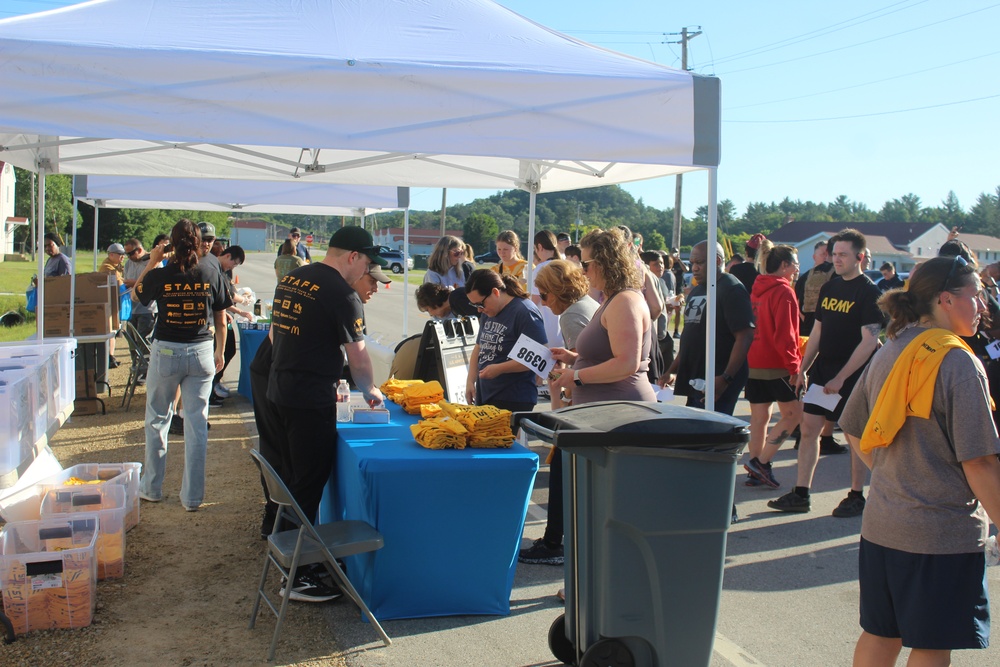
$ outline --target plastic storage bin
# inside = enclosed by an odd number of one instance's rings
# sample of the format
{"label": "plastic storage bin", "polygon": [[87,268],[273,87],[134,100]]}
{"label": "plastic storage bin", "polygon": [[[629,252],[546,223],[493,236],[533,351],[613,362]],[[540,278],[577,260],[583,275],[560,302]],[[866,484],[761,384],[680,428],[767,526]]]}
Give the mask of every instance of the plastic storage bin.
{"label": "plastic storage bin", "polygon": [[67,483],[73,478],[89,483],[78,486],[96,486],[100,483],[118,484],[124,487],[126,491],[126,504],[125,531],[130,530],[138,524],[140,519],[140,512],[139,483],[142,464],[137,462],[109,464],[80,464],[73,466],[50,478],[44,480],[40,484],[53,487],[74,486]]}
{"label": "plastic storage bin", "polygon": [[100,529],[96,547],[97,559],[97,580],[104,580],[122,577],[124,573],[125,541],[124,523],[127,512],[125,487],[117,484],[103,484],[92,486],[83,486],[59,487],[46,491],[41,504],[41,520],[52,519],[71,520],[77,512],[97,514],[100,519]]}
{"label": "plastic storage bin", "polygon": [[737,457],[750,436],[745,422],[725,415],[672,405],[628,402],[599,402],[546,413],[518,415],[520,427],[557,445],[563,452],[566,481],[564,488],[566,587],[566,613],[554,622],[548,641],[555,656],[566,663],[589,667],[608,664],[660,667],[694,667],[710,665],[721,590],[727,530],[730,522]]}
{"label": "plastic storage bin", "polygon": [[97,569],[96,546],[100,520],[93,514],[79,514],[71,518],[7,524],[0,532],[0,576],[4,613],[12,623],[15,633],[22,634],[33,630],[84,627],[92,622],[96,604],[96,583]]}

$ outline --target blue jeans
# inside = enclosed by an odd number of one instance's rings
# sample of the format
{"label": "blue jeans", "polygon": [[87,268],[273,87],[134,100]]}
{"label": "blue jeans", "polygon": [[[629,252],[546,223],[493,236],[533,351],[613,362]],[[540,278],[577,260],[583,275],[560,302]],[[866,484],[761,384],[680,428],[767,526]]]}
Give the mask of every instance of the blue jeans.
{"label": "blue jeans", "polygon": [[179,385],[181,389],[184,418],[185,463],[180,493],[181,502],[186,507],[197,507],[204,501],[205,469],[207,441],[208,402],[212,387],[212,378],[215,372],[213,340],[193,344],[156,341],[152,344],[147,381],[145,424],[146,446],[145,465],[140,483],[140,491],[151,499],[161,499],[166,462],[168,433],[173,413],[173,402]]}

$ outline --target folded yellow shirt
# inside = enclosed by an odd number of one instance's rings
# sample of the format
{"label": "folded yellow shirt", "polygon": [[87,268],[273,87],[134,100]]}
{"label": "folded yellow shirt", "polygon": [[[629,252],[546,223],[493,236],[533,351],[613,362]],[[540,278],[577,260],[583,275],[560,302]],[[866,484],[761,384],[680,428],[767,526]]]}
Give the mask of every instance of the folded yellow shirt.
{"label": "folded yellow shirt", "polygon": [[949,331],[941,328],[931,328],[915,337],[904,349],[893,365],[881,388],[861,438],[860,449],[866,453],[877,447],[884,447],[890,445],[908,416],[913,416],[925,419],[930,419],[936,380],[941,363],[949,350],[959,348],[964,349],[971,355],[975,354],[961,338]]}

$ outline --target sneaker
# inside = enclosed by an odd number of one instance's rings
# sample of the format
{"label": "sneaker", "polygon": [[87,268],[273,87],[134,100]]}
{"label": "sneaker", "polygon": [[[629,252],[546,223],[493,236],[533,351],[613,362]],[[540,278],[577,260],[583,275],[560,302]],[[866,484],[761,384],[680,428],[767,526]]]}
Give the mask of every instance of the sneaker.
{"label": "sneaker", "polygon": [[748,463],[744,465],[746,471],[760,482],[774,489],[781,487],[779,483],[774,476],[772,470],[772,465],[769,463],[765,464],[760,462],[758,458],[754,457]]}
{"label": "sneaker", "polygon": [[213,389],[213,393],[220,398],[229,398],[231,395],[231,391],[224,385],[218,382]]}
{"label": "sneaker", "polygon": [[[342,597],[343,593],[338,589],[325,585],[310,573],[297,574],[288,597],[292,600],[306,602],[325,602],[335,600]],[[286,579],[279,590],[279,595],[284,596]]]}
{"label": "sneaker", "polygon": [[200,505],[196,505],[194,506],[184,506],[185,511],[190,512],[196,512],[200,509]]}
{"label": "sneaker", "polygon": [[676,339],[680,339],[681,337],[680,333],[675,331],[673,335],[673,338]]}
{"label": "sneaker", "polygon": [[213,392],[208,401],[209,406],[216,407],[220,407],[224,405],[224,398],[220,397]]}
{"label": "sneaker", "polygon": [[184,435],[184,418],[176,414],[172,416],[171,423],[169,429],[169,433],[175,435]]}
{"label": "sneaker", "polygon": [[860,516],[863,512],[865,507],[866,501],[862,494],[851,491],[848,495],[833,511],[832,516],[840,518],[846,518]]}
{"label": "sneaker", "polygon": [[739,520],[739,519],[737,511],[735,504],[732,506],[731,524],[736,524]]}
{"label": "sneaker", "polygon": [[564,565],[564,549],[562,545],[553,548],[545,544],[544,539],[540,538],[533,542],[531,547],[519,551],[518,560],[523,563],[530,564],[541,564],[559,566]]}
{"label": "sneaker", "polygon": [[121,366],[121,362],[119,362],[116,358],[112,357],[109,357],[108,367],[112,369],[117,368]]}
{"label": "sneaker", "polygon": [[764,483],[756,478],[752,475],[748,473],[745,481],[744,485],[748,487],[755,487],[764,486]]}
{"label": "sneaker", "polygon": [[157,503],[162,501],[162,498],[155,498],[149,495],[148,495],[141,491],[140,490],[138,494],[141,499],[146,501],[151,502]]}
{"label": "sneaker", "polygon": [[145,374],[142,374],[144,375],[139,376],[136,381],[137,385],[138,385],[142,386],[146,384],[147,378]]}
{"label": "sneaker", "polygon": [[837,442],[832,435],[828,436],[821,436],[820,441],[820,455],[830,455],[841,454],[847,451],[848,447]]}
{"label": "sneaker", "polygon": [[810,511],[811,503],[809,498],[804,498],[793,491],[767,503],[768,507],[782,512],[801,513],[806,513]]}

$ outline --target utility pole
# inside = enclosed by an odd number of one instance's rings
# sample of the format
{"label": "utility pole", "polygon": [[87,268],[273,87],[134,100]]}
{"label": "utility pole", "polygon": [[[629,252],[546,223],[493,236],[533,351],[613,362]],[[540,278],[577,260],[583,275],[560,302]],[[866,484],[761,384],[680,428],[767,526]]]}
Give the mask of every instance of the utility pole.
{"label": "utility pole", "polygon": [[[675,195],[674,216],[671,248],[680,249],[681,230],[682,174],[677,174],[675,178]],[[681,60],[682,70],[688,71],[688,42],[692,39],[702,34],[700,29],[694,32],[689,32],[688,27],[683,27],[680,36],[680,41],[668,42],[669,43],[681,45],[682,56]]]}
{"label": "utility pole", "polygon": [[442,193],[442,202],[440,222],[440,236],[444,236],[446,233],[446,212],[447,190],[446,188],[443,188]]}

